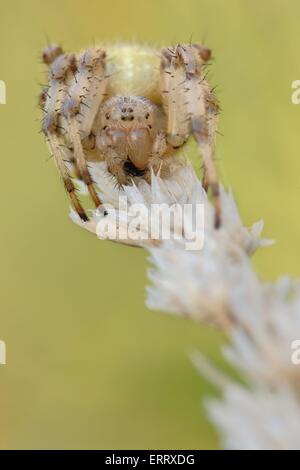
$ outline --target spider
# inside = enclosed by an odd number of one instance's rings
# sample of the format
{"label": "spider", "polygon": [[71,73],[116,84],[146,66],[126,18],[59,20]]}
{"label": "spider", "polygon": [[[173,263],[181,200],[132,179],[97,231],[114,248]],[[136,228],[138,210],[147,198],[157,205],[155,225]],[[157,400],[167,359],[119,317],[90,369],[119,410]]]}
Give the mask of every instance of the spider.
{"label": "spider", "polygon": [[132,44],[121,44],[86,49],[79,55],[64,53],[61,47],[54,45],[48,46],[42,53],[43,62],[49,66],[49,82],[40,95],[40,104],[44,112],[42,129],[47,139],[58,169],[75,210],[83,221],[87,221],[88,217],[78,198],[69,170],[71,165],[75,175],[85,183],[96,208],[101,204],[89,171],[89,162],[105,160],[108,171],[120,186],[132,183],[133,178],[143,178],[150,183],[152,171],[168,170],[170,160],[186,143],[191,135],[196,140],[203,159],[203,186],[207,191],[210,186],[215,208],[215,226],[220,227],[221,216],[219,184],[213,158],[213,153],[219,108],[216,98],[206,79],[205,68],[211,56],[211,49],[199,44],[179,44],[174,47],[163,48],[160,52],[147,46]]}

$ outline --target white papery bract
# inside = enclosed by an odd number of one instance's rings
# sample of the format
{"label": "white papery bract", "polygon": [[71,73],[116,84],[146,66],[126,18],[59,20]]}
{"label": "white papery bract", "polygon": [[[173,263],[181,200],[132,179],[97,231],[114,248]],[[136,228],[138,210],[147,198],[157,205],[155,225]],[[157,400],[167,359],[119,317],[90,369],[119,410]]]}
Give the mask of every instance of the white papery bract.
{"label": "white papery bract", "polygon": [[182,189],[184,192],[189,179],[193,185],[190,201],[192,205],[200,196],[204,199],[205,209],[204,241],[203,248],[191,252],[185,249],[185,244],[181,241],[172,240],[163,242],[159,247],[148,247],[152,267],[149,271],[151,285],[148,289],[147,304],[148,308],[189,316],[195,319],[225,327],[229,326],[232,322],[231,312],[228,308],[233,290],[239,290],[241,276],[253,276],[248,257],[260,246],[270,244],[269,240],[260,239],[260,234],[263,227],[263,222],[258,222],[248,229],[243,226],[238,210],[231,192],[221,191],[222,215],[222,228],[216,229],[214,225],[214,208],[203,191],[201,184],[194,174],[193,170],[190,166],[181,170],[179,175]]}
{"label": "white papery bract", "polygon": [[211,419],[221,434],[224,449],[245,450],[299,450],[300,446],[300,412],[299,401],[297,397],[290,389],[283,386],[280,389],[272,390],[268,388],[256,388],[249,390],[243,387],[238,387],[233,385],[224,389],[224,402],[212,401],[208,402],[207,406]]}
{"label": "white papery bract", "polygon": [[287,278],[283,278],[273,284],[261,284],[256,282],[255,288],[256,292],[252,297],[246,295],[246,288],[250,291],[250,285],[244,286],[244,296],[237,297],[236,291],[232,297],[232,309],[236,324],[231,333],[231,347],[226,348],[224,352],[227,359],[236,367],[248,376],[252,380],[256,380],[260,383],[267,383],[274,387],[279,386],[285,381],[293,386],[299,387],[300,379],[300,369],[292,361],[292,345],[293,341],[300,338],[300,293],[299,284],[294,282]]}
{"label": "white papery bract", "polygon": [[[229,236],[250,255],[257,247],[265,242],[259,238],[263,226],[262,222],[257,223],[249,230],[243,226],[232,194],[222,191],[222,198],[223,220],[222,229],[218,231],[214,229],[214,209],[207,196],[191,165],[174,158],[170,171],[172,176],[163,179],[158,175],[152,174],[151,185],[141,178],[134,178],[131,185],[118,188],[114,180],[107,173],[105,163],[96,163],[90,164],[90,169],[93,179],[99,188],[99,195],[103,204],[101,208],[91,211],[90,221],[82,222],[73,210],[70,215],[73,221],[85,229],[97,234],[99,238],[108,238],[112,240],[137,246],[158,246],[163,239],[157,236],[154,240],[147,220],[141,220],[133,234],[125,239],[119,239],[115,236],[111,237],[105,231],[101,231],[101,223],[103,219],[115,227],[117,235],[121,228],[129,228],[134,217],[130,212],[131,208],[137,204],[144,207],[150,214],[155,205],[166,205],[170,207],[177,205],[183,208],[187,205],[194,209],[198,205],[203,207],[204,221],[204,235],[208,236],[212,231],[220,239],[224,236]],[[185,245],[192,240],[191,235],[195,214],[193,210],[190,217],[184,217],[182,226],[176,234],[176,226],[171,222],[171,227],[165,227],[166,231],[170,228],[171,235],[170,239],[180,239]],[[169,224],[169,220],[157,216],[153,223],[160,233],[164,232],[163,224]],[[82,193],[86,192],[84,185],[78,181],[78,186]],[[126,199],[128,205],[124,208],[119,199]],[[107,215],[103,215],[106,209]]]}
{"label": "white papery bract", "polygon": [[231,303],[228,307],[234,320],[229,335],[231,345],[224,347],[224,354],[230,364],[236,368],[245,381],[245,385],[238,384],[225,377],[198,354],[193,354],[193,361],[200,372],[210,381],[222,390],[224,398],[222,402],[215,400],[208,400],[207,407],[210,417],[221,433],[224,448],[235,449],[300,449],[300,366],[292,362],[292,345],[295,339],[300,339],[300,298],[299,285],[286,278],[281,279],[273,284],[261,284],[254,275],[251,282],[250,277],[240,279],[241,288],[232,292]]}

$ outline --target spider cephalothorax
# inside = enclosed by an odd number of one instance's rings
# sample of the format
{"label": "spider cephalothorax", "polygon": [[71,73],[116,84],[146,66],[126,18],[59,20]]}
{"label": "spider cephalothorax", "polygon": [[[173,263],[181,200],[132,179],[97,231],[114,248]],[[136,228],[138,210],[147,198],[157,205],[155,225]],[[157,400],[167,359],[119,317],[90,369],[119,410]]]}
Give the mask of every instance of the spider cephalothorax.
{"label": "spider cephalothorax", "polygon": [[205,78],[204,69],[211,55],[209,48],[196,44],[168,47],[159,52],[148,47],[137,45],[112,45],[105,48],[89,48],[77,57],[73,54],[64,54],[59,46],[49,46],[43,53],[43,62],[50,66],[48,86],[42,91],[41,104],[44,111],[43,127],[58,168],[76,211],[83,220],[87,220],[87,216],[79,201],[70,175],[68,162],[72,165],[76,176],[84,181],[96,206],[101,204],[89,173],[88,162],[104,160],[110,173],[119,185],[130,184],[134,178],[143,178],[150,182],[151,171],[167,174],[170,160],[187,141],[190,135],[194,136],[202,154],[204,173],[204,188],[211,187],[216,209],[216,225],[220,225],[220,206],[219,187],[213,160],[213,151],[217,121],[218,107],[216,100]]}
{"label": "spider cephalothorax", "polygon": [[120,184],[130,183],[132,176],[145,176],[149,166],[153,153],[154,145],[157,141],[164,126],[165,118],[160,108],[149,100],[142,97],[135,97],[117,96],[109,99],[99,108],[98,121],[96,127],[96,144],[102,153],[108,164],[108,169],[117,179]]}

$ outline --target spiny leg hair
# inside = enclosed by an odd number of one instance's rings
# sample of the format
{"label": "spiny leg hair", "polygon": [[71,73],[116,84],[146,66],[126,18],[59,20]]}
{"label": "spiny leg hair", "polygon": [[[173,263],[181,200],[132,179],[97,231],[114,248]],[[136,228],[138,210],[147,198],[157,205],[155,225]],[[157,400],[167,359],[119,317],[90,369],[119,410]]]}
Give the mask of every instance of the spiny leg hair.
{"label": "spiny leg hair", "polygon": [[204,169],[204,186],[211,188],[215,209],[215,226],[219,228],[221,221],[221,207],[219,183],[214,163],[213,156],[219,109],[217,101],[205,78],[205,67],[211,56],[211,52],[207,47],[196,44],[191,45],[178,45],[173,48],[166,48],[162,50],[161,61],[161,92],[164,109],[167,115],[167,140],[174,148],[181,147],[192,133],[199,147],[202,156]]}
{"label": "spiny leg hair", "polygon": [[[62,54],[61,48],[57,46],[49,46],[43,53],[43,61],[50,66],[49,79],[49,85],[43,90],[40,101],[45,113],[43,121],[43,130],[47,137],[51,151],[56,162],[57,167],[63,179],[65,187],[70,195],[74,207],[81,219],[87,221],[87,216],[77,197],[75,188],[67,168],[66,162],[72,162],[77,174],[86,184],[95,206],[98,207],[101,203],[92,181],[87,164],[81,140],[90,134],[98,108],[104,96],[108,77],[105,76],[105,51],[101,49],[88,49],[80,56],[78,67],[75,56],[71,54]],[[71,152],[66,146],[64,135],[68,136],[73,151]]]}
{"label": "spiny leg hair", "polygon": [[55,161],[58,170],[62,178],[65,188],[69,195],[75,210],[83,221],[87,221],[88,218],[77,196],[75,187],[68,171],[67,162],[70,160],[63,136],[63,131],[61,115],[61,110],[67,95],[69,85],[76,70],[76,57],[72,54],[63,54],[61,49],[57,46],[49,46],[42,54],[44,63],[50,66],[49,77],[49,84],[42,92],[40,99],[40,105],[45,113],[43,120],[42,129],[47,139],[51,153]]}

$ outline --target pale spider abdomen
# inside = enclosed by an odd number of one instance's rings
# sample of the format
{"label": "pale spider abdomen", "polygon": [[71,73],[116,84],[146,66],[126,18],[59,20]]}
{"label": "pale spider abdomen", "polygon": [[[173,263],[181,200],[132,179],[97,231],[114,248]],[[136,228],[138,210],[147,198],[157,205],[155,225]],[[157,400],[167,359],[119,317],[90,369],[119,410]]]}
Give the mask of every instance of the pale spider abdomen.
{"label": "pale spider abdomen", "polygon": [[161,104],[161,99],[159,91],[160,70],[160,62],[159,51],[149,46],[134,44],[116,44],[107,46],[107,71],[110,76],[107,92],[109,96],[121,95],[126,96],[142,96],[157,104]]}

